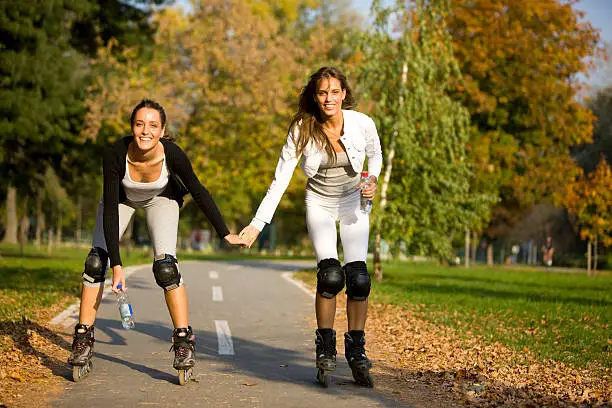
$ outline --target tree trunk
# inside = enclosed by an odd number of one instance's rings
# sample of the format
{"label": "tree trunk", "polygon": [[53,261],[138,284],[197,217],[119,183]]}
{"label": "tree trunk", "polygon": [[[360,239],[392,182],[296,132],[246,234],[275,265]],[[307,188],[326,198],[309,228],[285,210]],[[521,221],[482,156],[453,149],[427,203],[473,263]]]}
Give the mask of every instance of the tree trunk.
{"label": "tree trunk", "polygon": [[63,216],[60,211],[57,217],[56,229],[55,238],[55,247],[58,248],[60,247],[62,240],[62,232]]}
{"label": "tree trunk", "polygon": [[465,245],[464,260],[465,268],[469,268],[470,264],[470,232],[469,228],[466,228],[465,237]]}
{"label": "tree trunk", "polygon": [[598,240],[596,236],[594,243],[594,259],[593,272],[593,276],[596,276],[598,267]]}
{"label": "tree trunk", "polygon": [[21,254],[23,255],[23,251],[28,239],[29,232],[30,226],[30,222],[29,215],[27,210],[28,206],[28,198],[26,197],[22,205],[24,209],[19,225],[19,241]]}
{"label": "tree trunk", "polygon": [[45,223],[44,214],[42,210],[42,204],[43,192],[42,188],[40,188],[36,198],[36,223],[35,242],[36,248],[40,248],[42,241],[42,235],[45,228]]}
{"label": "tree trunk", "polygon": [[478,236],[476,232],[473,232],[472,237],[472,251],[471,255],[472,259],[472,264],[475,265],[476,265],[476,258],[478,246]]}
{"label": "tree trunk", "polygon": [[[387,192],[390,181],[390,178],[392,173],[393,161],[395,153],[395,142],[397,134],[397,129],[391,135],[383,180],[381,187],[381,198],[379,206],[379,210],[382,214],[387,202]],[[378,281],[382,281],[383,277],[383,269],[381,261],[381,239],[382,239],[380,231],[380,216],[376,226],[376,239],[374,255],[374,261],[375,279]],[[407,81],[407,73],[408,69],[405,61],[402,68],[402,84],[405,85]],[[400,106],[403,106],[403,99],[399,99]]]}
{"label": "tree trunk", "polygon": [[592,243],[590,239],[588,240],[587,249],[587,274],[590,278],[592,272],[591,267],[591,259],[592,247]]}
{"label": "tree trunk", "polygon": [[47,252],[48,256],[51,256],[52,252],[53,244],[53,231],[50,227],[48,231],[47,248]]}
{"label": "tree trunk", "polygon": [[77,201],[77,217],[76,224],[75,240],[77,245],[80,244],[81,240],[82,230],[82,197],[79,193]]}
{"label": "tree trunk", "polygon": [[494,247],[492,242],[489,242],[487,246],[487,265],[492,266],[490,265],[494,265],[493,252]]}
{"label": "tree trunk", "polygon": [[129,255],[131,253],[134,234],[135,220],[136,217],[132,217],[122,237],[120,237],[120,242],[124,244],[126,249],[126,253]]}
{"label": "tree trunk", "polygon": [[380,256],[381,246],[381,235],[379,231],[377,231],[375,237],[374,263],[374,276],[376,281],[382,281],[383,276],[383,272],[381,260]]}
{"label": "tree trunk", "polygon": [[17,229],[18,220],[17,217],[17,192],[15,186],[9,185],[7,189],[6,208],[6,215],[5,234],[2,242],[9,244],[18,244]]}

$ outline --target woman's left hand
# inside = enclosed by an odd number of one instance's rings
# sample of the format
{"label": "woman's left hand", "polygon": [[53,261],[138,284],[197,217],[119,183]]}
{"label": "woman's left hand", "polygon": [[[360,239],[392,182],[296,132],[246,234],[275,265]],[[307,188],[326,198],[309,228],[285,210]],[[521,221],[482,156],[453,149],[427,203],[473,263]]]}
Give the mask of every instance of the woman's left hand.
{"label": "woman's left hand", "polygon": [[360,185],[360,187],[362,191],[362,195],[367,198],[371,200],[374,199],[377,189],[377,178],[374,176],[370,176],[369,179],[368,183]]}

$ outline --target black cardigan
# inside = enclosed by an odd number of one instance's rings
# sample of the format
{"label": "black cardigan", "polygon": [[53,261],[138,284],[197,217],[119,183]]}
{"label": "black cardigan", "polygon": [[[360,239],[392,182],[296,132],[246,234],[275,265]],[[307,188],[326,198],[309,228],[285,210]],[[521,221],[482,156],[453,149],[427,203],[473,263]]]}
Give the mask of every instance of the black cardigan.
{"label": "black cardigan", "polygon": [[[126,159],[128,147],[134,137],[124,137],[106,148],[103,160],[103,176],[104,180],[103,199],[104,206],[103,221],[104,234],[110,260],[110,266],[122,265],[119,250],[119,221],[118,204],[127,200],[122,184],[126,169]],[[180,147],[167,139],[161,139],[165,152],[166,164],[169,171],[169,182],[165,190],[159,195],[176,200],[180,207],[183,202],[181,188],[174,176],[178,176],[185,186],[218,234],[223,237],[230,233],[219,210],[207,189],[202,185],[193,171],[190,161]]]}

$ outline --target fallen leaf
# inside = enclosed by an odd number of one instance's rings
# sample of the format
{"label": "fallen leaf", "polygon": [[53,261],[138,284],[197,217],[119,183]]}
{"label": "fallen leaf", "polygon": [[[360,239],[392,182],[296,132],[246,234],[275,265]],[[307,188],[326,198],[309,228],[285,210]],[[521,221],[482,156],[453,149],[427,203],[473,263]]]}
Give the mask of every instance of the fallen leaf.
{"label": "fallen leaf", "polygon": [[17,381],[21,382],[25,382],[25,380],[22,376],[17,373],[12,373],[11,375],[10,373],[10,378],[11,378]]}
{"label": "fallen leaf", "polygon": [[255,382],[243,382],[242,385],[249,386],[249,387],[251,386],[255,386],[259,383]]}

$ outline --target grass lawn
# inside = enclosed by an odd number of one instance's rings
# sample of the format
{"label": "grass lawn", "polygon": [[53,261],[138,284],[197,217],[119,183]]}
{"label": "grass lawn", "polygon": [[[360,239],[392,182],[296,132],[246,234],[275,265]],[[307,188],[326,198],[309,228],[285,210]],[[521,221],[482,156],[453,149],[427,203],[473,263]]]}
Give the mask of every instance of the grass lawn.
{"label": "grass lawn", "polygon": [[[608,275],[589,278],[583,274],[476,267],[468,270],[458,267],[443,267],[429,263],[392,262],[384,264],[384,279],[382,283],[373,282],[372,300],[399,305],[417,311],[425,318],[434,322],[456,328],[466,336],[478,335],[491,342],[497,341],[519,350],[528,350],[543,359],[549,358],[580,367],[612,367],[612,276]],[[300,278],[314,283],[315,273],[300,273]]]}
{"label": "grass lawn", "polygon": [[[55,248],[51,256],[47,255],[46,248],[38,250],[31,246],[25,247],[23,255],[17,246],[1,245],[0,250],[0,322],[18,321],[24,317],[33,320],[49,317],[45,315],[45,309],[55,306],[65,307],[80,295],[80,291],[84,262],[89,250],[88,248]],[[150,262],[151,256],[139,250],[133,250],[129,255],[123,249],[122,258],[125,265],[132,265]]]}

